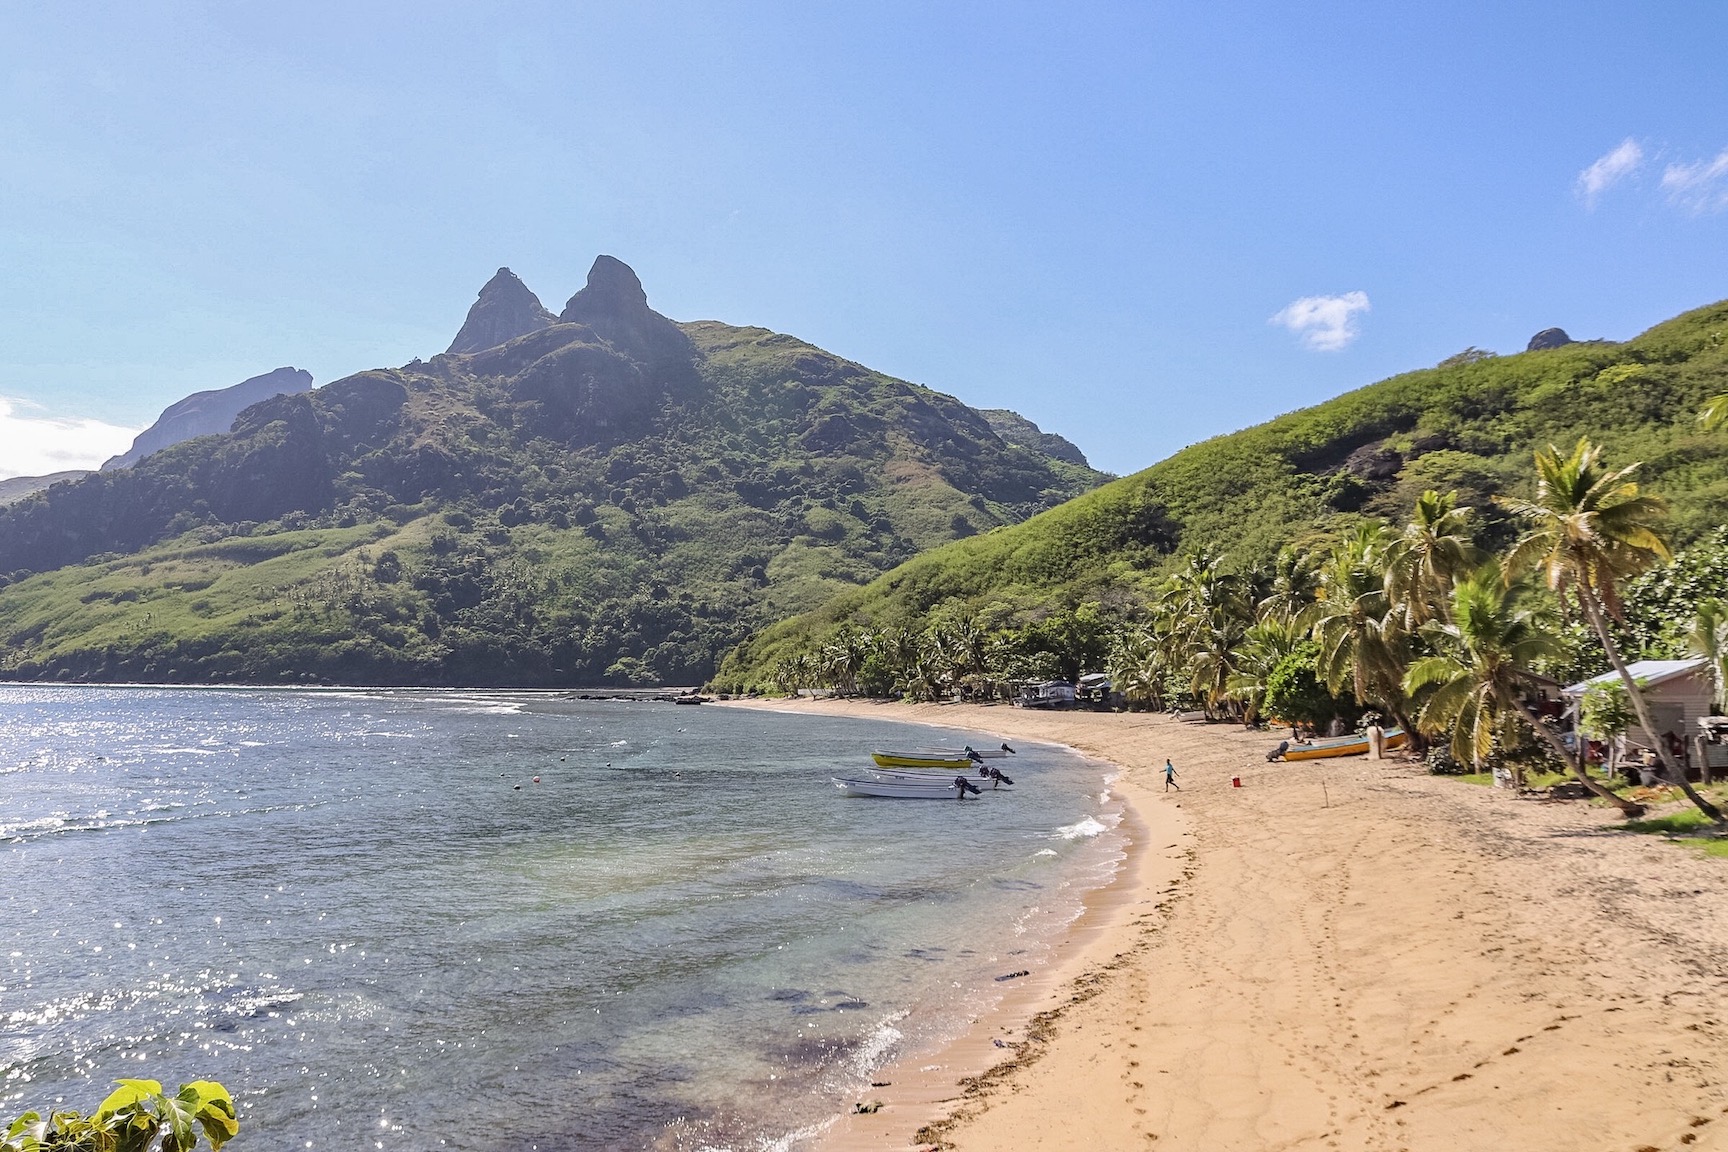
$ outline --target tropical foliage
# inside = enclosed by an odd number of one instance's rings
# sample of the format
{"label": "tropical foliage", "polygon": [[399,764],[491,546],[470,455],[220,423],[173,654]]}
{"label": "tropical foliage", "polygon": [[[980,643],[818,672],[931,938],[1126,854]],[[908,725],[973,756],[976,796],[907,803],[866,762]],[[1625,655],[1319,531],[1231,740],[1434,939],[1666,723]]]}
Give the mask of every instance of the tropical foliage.
{"label": "tropical foliage", "polygon": [[[935,548],[818,608],[765,628],[727,657],[720,674],[724,683],[765,683],[763,669],[849,620],[859,626],[920,628],[938,611],[1023,623],[1057,604],[1099,603],[1112,613],[1134,618],[1190,556],[1204,551],[1232,572],[1268,572],[1282,550],[1311,563],[1364,518],[1415,529],[1401,548],[1410,554],[1392,589],[1419,616],[1433,596],[1411,596],[1398,580],[1431,580],[1440,567],[1471,568],[1474,557],[1453,550],[1464,534],[1483,553],[1498,553],[1518,538],[1523,525],[1493,497],[1533,495],[1532,452],[1551,444],[1569,446],[1586,434],[1616,460],[1643,461],[1638,480],[1661,488],[1670,502],[1665,532],[1672,546],[1688,546],[1728,521],[1728,450],[1695,417],[1707,399],[1728,387],[1728,302],[1682,315],[1624,343],[1586,342],[1516,355],[1482,358],[1400,375],[1248,429],[1193,445],[1139,473],[1122,478],[1026,521]],[[1452,505],[1419,510],[1417,501],[1429,490]]]}
{"label": "tropical foliage", "polygon": [[211,1080],[185,1083],[170,1097],[157,1080],[121,1079],[117,1087],[88,1117],[73,1110],[55,1110],[46,1117],[35,1111],[27,1112],[12,1122],[0,1136],[0,1152],[187,1152],[196,1147],[201,1133],[213,1149],[218,1150],[239,1131],[233,1099],[222,1085]]}
{"label": "tropical foliage", "polygon": [[[915,699],[993,696],[1027,675],[1075,679],[1082,670],[1105,668],[1128,707],[1190,709],[1251,724],[1266,718],[1319,730],[1338,718],[1355,724],[1367,709],[1394,719],[1420,748],[1426,736],[1444,740],[1452,759],[1515,784],[1525,761],[1546,759],[1631,816],[1643,811],[1589,774],[1584,757],[1564,741],[1551,711],[1554,679],[1583,658],[1567,615],[1582,616],[1595,652],[1619,674],[1612,693],[1628,713],[1611,726],[1602,688],[1586,699],[1587,727],[1594,736],[1617,736],[1634,717],[1647,733],[1657,730],[1624,656],[1627,594],[1651,587],[1671,568],[1689,575],[1661,593],[1677,604],[1689,593],[1690,649],[1709,660],[1721,694],[1728,670],[1728,601],[1700,594],[1728,579],[1728,551],[1717,533],[1674,562],[1667,541],[1667,504],[1638,488],[1635,465],[1612,469],[1600,447],[1582,438],[1569,452],[1548,445],[1533,455],[1534,496],[1498,498],[1494,505],[1520,533],[1498,554],[1479,543],[1472,529],[1490,511],[1460,504],[1457,492],[1420,492],[1404,525],[1359,516],[1348,529],[1244,569],[1213,553],[1189,553],[1142,603],[1091,601],[1019,621],[1005,604],[969,619],[949,607],[924,631],[895,626],[875,632],[863,665],[877,670],[872,678],[821,673],[854,666],[847,649],[861,634],[849,623],[816,648],[830,657],[786,656],[776,665],[775,686],[891,692]],[[1711,821],[1722,822],[1718,809],[1688,784],[1666,745],[1667,774]]]}

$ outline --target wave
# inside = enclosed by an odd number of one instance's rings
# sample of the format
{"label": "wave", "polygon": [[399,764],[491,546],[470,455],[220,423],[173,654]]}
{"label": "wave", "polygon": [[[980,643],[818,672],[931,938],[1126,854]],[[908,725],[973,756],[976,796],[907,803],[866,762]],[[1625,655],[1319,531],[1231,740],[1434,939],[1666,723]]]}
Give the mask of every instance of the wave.
{"label": "wave", "polygon": [[883,1017],[852,1054],[853,1068],[858,1074],[866,1077],[881,1065],[899,1042],[904,1039],[904,1034],[896,1025],[910,1014],[907,1010],[901,1010]]}
{"label": "wave", "polygon": [[1065,840],[1072,840],[1095,837],[1109,830],[1108,826],[1091,816],[1087,816],[1074,824],[1060,827],[1055,830],[1055,835]]}
{"label": "wave", "polygon": [[140,816],[135,813],[113,818],[105,809],[86,816],[74,816],[68,813],[56,813],[12,824],[0,823],[0,842],[22,843],[57,835],[108,831],[219,817],[237,817],[288,811],[305,811],[333,802],[325,800],[313,800],[305,802],[244,809],[227,809],[199,812],[180,812],[186,805],[142,806],[140,812],[176,814]]}

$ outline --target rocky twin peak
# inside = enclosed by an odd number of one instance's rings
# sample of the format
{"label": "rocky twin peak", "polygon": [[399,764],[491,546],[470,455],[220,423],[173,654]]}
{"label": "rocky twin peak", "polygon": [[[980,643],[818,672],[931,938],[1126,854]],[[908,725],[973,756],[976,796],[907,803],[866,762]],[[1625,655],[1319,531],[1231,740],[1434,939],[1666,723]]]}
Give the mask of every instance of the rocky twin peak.
{"label": "rocky twin peak", "polygon": [[468,354],[482,351],[549,326],[557,320],[531,290],[508,268],[499,269],[481,290],[475,303],[471,306],[464,323],[447,351],[456,354]]}
{"label": "rocky twin peak", "polygon": [[636,273],[624,262],[607,255],[597,256],[584,287],[569,299],[562,313],[556,316],[543,307],[537,296],[507,268],[501,268],[484,287],[447,352],[470,355],[483,352],[556,324],[580,324],[616,348],[653,360],[664,353],[682,350],[688,343],[675,323],[648,307],[646,294]]}

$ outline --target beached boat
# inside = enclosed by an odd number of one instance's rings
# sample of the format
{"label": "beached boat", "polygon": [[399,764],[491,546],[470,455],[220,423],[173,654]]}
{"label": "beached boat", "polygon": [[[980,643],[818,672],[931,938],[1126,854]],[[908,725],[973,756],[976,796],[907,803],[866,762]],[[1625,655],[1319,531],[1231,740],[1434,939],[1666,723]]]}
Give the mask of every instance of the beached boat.
{"label": "beached boat", "polygon": [[877,750],[872,752],[872,758],[879,767],[908,767],[945,769],[970,767],[976,760],[1003,757],[1014,753],[1008,745],[1004,744],[998,749],[953,748],[945,748],[914,750]]}
{"label": "beached boat", "polygon": [[867,769],[870,777],[888,780],[931,783],[947,782],[951,786],[956,776],[964,776],[977,787],[990,789],[1012,786],[1012,779],[999,776],[994,778],[975,771],[961,771],[907,768],[882,768]]}
{"label": "beached boat", "polygon": [[[1282,758],[1287,761],[1306,760],[1365,754],[1369,751],[1367,736],[1362,733],[1348,736],[1316,740],[1304,743],[1290,745],[1283,753]],[[1382,748],[1389,751],[1401,747],[1406,741],[1406,735],[1401,728],[1385,729]]]}
{"label": "beached boat", "polygon": [[[834,786],[844,794],[850,796],[921,799],[945,799],[951,801],[957,799],[956,784],[952,778],[947,778],[945,783],[873,778],[836,778],[831,779]],[[975,794],[978,790],[975,784],[969,791]]]}

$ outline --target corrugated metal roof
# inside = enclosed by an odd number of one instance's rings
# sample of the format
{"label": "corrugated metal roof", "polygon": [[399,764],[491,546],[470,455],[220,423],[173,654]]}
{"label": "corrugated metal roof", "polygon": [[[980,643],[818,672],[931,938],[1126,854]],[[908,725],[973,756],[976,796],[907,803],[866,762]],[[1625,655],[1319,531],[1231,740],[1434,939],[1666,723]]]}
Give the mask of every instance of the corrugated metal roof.
{"label": "corrugated metal roof", "polygon": [[[1639,660],[1628,664],[1628,670],[1634,680],[1645,686],[1654,686],[1700,669],[1707,663],[1702,657],[1682,660]],[[1619,681],[1618,671],[1611,670],[1588,680],[1569,686],[1564,690],[1567,695],[1582,695],[1589,685]]]}

